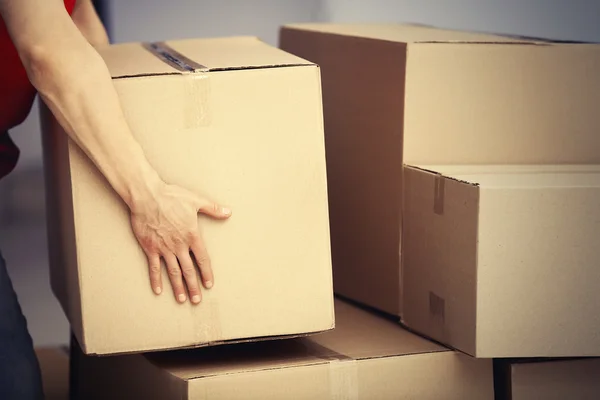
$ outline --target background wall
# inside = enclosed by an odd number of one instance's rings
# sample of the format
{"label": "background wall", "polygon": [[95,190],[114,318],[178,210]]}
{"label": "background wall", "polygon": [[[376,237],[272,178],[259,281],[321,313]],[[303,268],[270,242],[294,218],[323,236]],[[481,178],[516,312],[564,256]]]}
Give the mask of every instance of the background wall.
{"label": "background wall", "polygon": [[330,21],[351,22],[369,21],[382,22],[413,22],[430,24],[442,27],[536,36],[567,40],[600,41],[600,25],[597,20],[600,15],[600,1],[596,0],[364,0],[324,0],[321,5],[320,18]]}
{"label": "background wall", "polygon": [[[349,22],[417,22],[452,28],[497,32],[575,40],[600,41],[600,25],[597,21],[600,11],[600,1],[596,0],[330,0],[169,0],[130,0],[126,1],[98,0],[106,17],[113,42],[160,40],[202,36],[255,35],[276,46],[279,26],[287,22],[322,21]],[[68,325],[49,288],[47,266],[40,139],[37,106],[25,123],[11,132],[22,150],[22,156],[16,172],[0,182],[0,248],[8,262],[14,285],[19,295],[35,341],[37,345],[66,343],[68,336]]]}
{"label": "background wall", "polygon": [[161,0],[142,0],[126,1],[109,0],[108,14],[112,29],[112,38],[115,42],[134,41],[146,41],[206,36],[254,35],[260,37],[267,42],[276,45],[278,28],[281,24],[291,21],[303,22],[315,20],[321,8],[321,0],[172,0],[168,2]]}

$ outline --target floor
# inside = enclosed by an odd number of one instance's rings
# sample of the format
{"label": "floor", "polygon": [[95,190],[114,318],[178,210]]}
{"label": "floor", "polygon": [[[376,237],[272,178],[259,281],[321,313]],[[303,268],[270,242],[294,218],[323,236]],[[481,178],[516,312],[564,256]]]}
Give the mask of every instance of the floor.
{"label": "floor", "polygon": [[50,288],[47,251],[45,219],[43,173],[39,167],[27,170],[19,170],[0,181],[0,249],[7,263],[9,272],[28,323],[31,335],[37,347],[64,345],[68,343],[69,337],[68,323],[58,302],[54,297]]}

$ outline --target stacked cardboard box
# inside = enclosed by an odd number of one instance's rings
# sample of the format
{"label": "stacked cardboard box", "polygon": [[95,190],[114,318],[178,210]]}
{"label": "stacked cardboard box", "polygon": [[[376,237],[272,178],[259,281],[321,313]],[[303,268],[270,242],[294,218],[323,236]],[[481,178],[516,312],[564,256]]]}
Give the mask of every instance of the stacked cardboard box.
{"label": "stacked cardboard box", "polygon": [[409,327],[476,357],[551,357],[600,356],[600,317],[596,311],[600,305],[600,293],[597,289],[600,282],[600,247],[595,243],[600,231],[600,166],[439,166],[426,169],[407,167],[405,171],[405,210],[403,254],[405,298],[406,305],[402,319]]}
{"label": "stacked cardboard box", "polygon": [[[83,153],[66,136],[47,111],[43,114],[47,171],[52,283],[80,345],[79,389],[86,398],[119,397],[203,399],[228,398],[493,398],[491,357],[600,356],[600,320],[591,313],[600,305],[594,286],[600,279],[593,264],[600,254],[589,238],[598,232],[599,214],[593,207],[600,199],[600,115],[593,104],[600,104],[600,80],[592,73],[600,64],[600,46],[557,43],[405,25],[329,25],[307,24],[282,27],[280,51],[249,37],[116,45],[102,51],[120,96],[127,119],[152,164],[165,179],[232,206],[235,215],[225,223],[201,222],[218,281],[199,306],[177,304],[172,296],[155,296],[147,285],[146,261],[130,230],[126,209]],[[386,313],[382,316],[333,298],[333,292]]]}
{"label": "stacked cardboard box", "polygon": [[548,400],[571,399],[591,400],[597,399],[600,392],[600,382],[597,378],[600,374],[600,359],[586,359],[531,360],[507,361],[501,365],[501,372],[498,399],[503,400]]}
{"label": "stacked cardboard box", "polygon": [[337,325],[335,330],[308,338],[219,346],[188,351],[114,357],[84,357],[79,373],[80,399],[93,399],[132,398],[198,400],[205,399],[273,399],[395,399],[399,398],[492,400],[494,396],[491,360],[478,360],[447,349],[400,328],[394,321],[367,312],[349,304],[337,301],[335,305]]}
{"label": "stacked cardboard box", "polygon": [[322,69],[325,126],[335,292],[390,313],[402,315],[402,305],[399,246],[403,224],[400,204],[403,200],[403,165],[558,164],[600,164],[600,136],[596,134],[600,119],[596,104],[600,103],[600,80],[594,72],[600,65],[600,46],[576,44],[553,44],[538,40],[444,30],[424,26],[387,25],[292,24],[281,29],[281,48],[317,63]]}
{"label": "stacked cardboard box", "polygon": [[[317,63],[322,68],[325,127],[335,293],[401,317],[401,323],[425,336],[481,359],[512,357],[575,357],[600,356],[600,297],[599,250],[600,214],[596,206],[600,200],[600,113],[596,112],[600,99],[600,45],[554,42],[538,39],[452,31],[417,25],[292,24],[281,28],[281,48]],[[578,382],[565,380],[566,388]]]}

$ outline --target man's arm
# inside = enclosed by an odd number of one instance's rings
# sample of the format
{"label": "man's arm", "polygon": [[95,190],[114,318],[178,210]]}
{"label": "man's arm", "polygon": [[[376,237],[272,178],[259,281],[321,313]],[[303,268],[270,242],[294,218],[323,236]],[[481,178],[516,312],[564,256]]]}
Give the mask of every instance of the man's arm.
{"label": "man's arm", "polygon": [[90,158],[130,209],[133,230],[148,258],[152,288],[158,295],[162,290],[160,258],[165,260],[175,295],[179,302],[184,302],[187,297],[183,281],[184,277],[192,303],[199,303],[201,294],[196,271],[190,256],[190,250],[195,255],[205,287],[212,287],[213,279],[210,261],[197,229],[197,212],[202,212],[216,218],[228,218],[230,211],[201,198],[182,188],[165,184],[147,160],[142,149],[131,133],[124,116],[108,70],[102,58],[81,33],[66,11],[62,0],[0,0],[0,12],[33,85],[66,132]]}
{"label": "man's arm", "polygon": [[75,7],[71,16],[73,21],[79,30],[91,45],[96,48],[109,44],[109,40],[108,35],[104,26],[100,20],[93,4],[91,0],[77,0]]}

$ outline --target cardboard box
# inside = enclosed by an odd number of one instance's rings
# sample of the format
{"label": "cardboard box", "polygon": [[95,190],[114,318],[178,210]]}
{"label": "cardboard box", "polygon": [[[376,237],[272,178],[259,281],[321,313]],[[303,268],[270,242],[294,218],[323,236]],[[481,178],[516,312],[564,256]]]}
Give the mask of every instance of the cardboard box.
{"label": "cardboard box", "polygon": [[43,347],[36,349],[36,353],[40,366],[41,371],[45,397],[46,400],[65,400],[69,399],[69,355],[67,349],[55,347]]}
{"label": "cardboard box", "polygon": [[177,399],[195,400],[236,399],[394,399],[399,398],[481,400],[494,398],[492,360],[478,360],[447,349],[408,332],[393,321],[369,313],[346,303],[336,302],[336,330],[305,338],[212,347],[190,351],[106,357],[84,357],[80,374],[80,385],[84,399],[118,398]]}
{"label": "cardboard box", "polygon": [[249,37],[173,41],[157,45],[161,53],[139,43],[115,45],[100,51],[112,75],[127,121],[149,160],[165,181],[182,186],[232,208],[233,216],[224,223],[201,217],[201,231],[215,270],[215,287],[205,292],[201,305],[177,305],[165,270],[163,295],[155,296],[150,288],[146,258],[131,231],[128,209],[81,150],[64,133],[45,109],[44,116],[44,150],[48,187],[48,217],[52,287],[70,321],[73,331],[86,354],[107,354],[199,346],[223,342],[312,333],[331,329],[334,325],[333,298],[320,75],[318,66]]}
{"label": "cardboard box", "polygon": [[506,375],[505,390],[498,400],[561,400],[565,399],[594,400],[600,398],[600,359],[588,358],[590,359],[566,359],[529,361],[525,360],[510,362],[504,366]]}
{"label": "cardboard box", "polygon": [[404,305],[403,322],[412,329],[476,357],[579,357],[600,355],[600,280],[598,234],[600,230],[600,166],[449,166],[405,167],[403,246],[403,283]]}
{"label": "cardboard box", "polygon": [[280,48],[319,64],[322,73],[334,277],[334,288],[337,293],[396,315],[401,313],[399,246],[401,219],[399,206],[402,196],[402,164],[523,164],[600,163],[600,136],[597,131],[600,121],[597,105],[600,99],[600,45],[551,43],[540,40],[436,29],[431,27],[391,24],[364,25],[350,24],[295,24],[282,27],[280,34]]}

